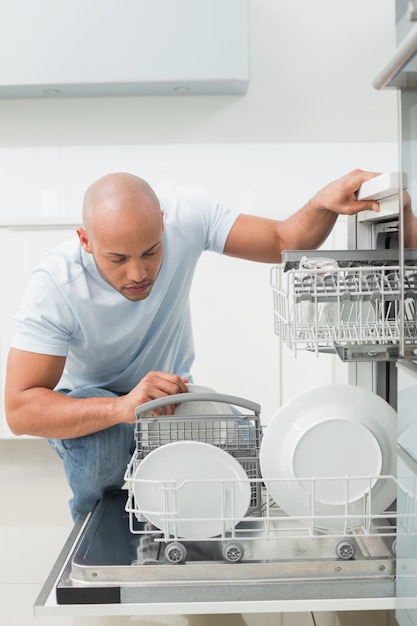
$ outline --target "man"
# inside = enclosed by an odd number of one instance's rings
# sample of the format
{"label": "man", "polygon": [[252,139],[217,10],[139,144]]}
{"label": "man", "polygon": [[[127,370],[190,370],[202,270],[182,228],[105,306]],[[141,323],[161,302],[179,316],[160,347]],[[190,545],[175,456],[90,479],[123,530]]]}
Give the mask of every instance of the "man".
{"label": "man", "polygon": [[[355,193],[362,183],[376,175],[357,170],[323,188],[302,209],[283,222],[235,213],[218,205],[200,201],[173,202],[161,208],[156,195],[144,180],[127,173],[112,173],[96,181],[86,192],[83,207],[83,227],[77,229],[77,237],[50,252],[33,272],[16,319],[16,331],[8,361],[6,385],[6,416],[13,433],[45,437],[62,458],[73,497],[69,505],[75,521],[81,513],[90,511],[106,489],[121,486],[125,469],[134,450],[135,407],[149,400],[186,391],[194,355],[188,298],[194,270],[201,253],[206,250],[266,263],[279,263],[283,249],[315,249],[326,239],[339,214],[352,214],[365,209],[379,210],[375,201],[357,201]],[[176,407],[168,406],[165,413],[172,414]]]}

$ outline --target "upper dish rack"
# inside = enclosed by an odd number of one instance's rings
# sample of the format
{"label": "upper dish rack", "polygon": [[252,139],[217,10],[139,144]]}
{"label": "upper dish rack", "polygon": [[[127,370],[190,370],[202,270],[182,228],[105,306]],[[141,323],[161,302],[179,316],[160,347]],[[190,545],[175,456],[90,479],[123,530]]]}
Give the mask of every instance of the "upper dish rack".
{"label": "upper dish rack", "polygon": [[343,361],[392,360],[398,357],[403,321],[405,351],[411,355],[417,354],[417,251],[407,251],[404,269],[399,266],[397,251],[384,250],[358,251],[333,251],[329,254],[336,263],[331,265],[318,262],[320,254],[315,251],[289,251],[283,253],[283,264],[272,269],[272,285],[274,297],[274,314],[275,332],[290,349],[320,352],[337,352]]}

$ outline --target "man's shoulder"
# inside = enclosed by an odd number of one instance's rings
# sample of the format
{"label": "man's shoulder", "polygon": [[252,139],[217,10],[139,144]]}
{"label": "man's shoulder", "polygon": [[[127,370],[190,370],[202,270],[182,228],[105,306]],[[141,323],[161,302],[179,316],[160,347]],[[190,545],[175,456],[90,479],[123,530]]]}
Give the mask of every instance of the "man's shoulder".
{"label": "man's shoulder", "polygon": [[82,271],[82,261],[81,248],[77,235],[74,236],[53,248],[49,250],[39,262],[34,271],[37,272],[44,272],[48,274],[58,283],[65,282],[72,279]]}
{"label": "man's shoulder", "polygon": [[204,194],[199,195],[189,193],[160,203],[164,214],[164,222],[168,232],[177,238],[182,237],[185,242],[201,251],[209,249],[219,253],[223,252],[225,242],[232,226],[238,216],[237,212],[222,204],[211,200]]}

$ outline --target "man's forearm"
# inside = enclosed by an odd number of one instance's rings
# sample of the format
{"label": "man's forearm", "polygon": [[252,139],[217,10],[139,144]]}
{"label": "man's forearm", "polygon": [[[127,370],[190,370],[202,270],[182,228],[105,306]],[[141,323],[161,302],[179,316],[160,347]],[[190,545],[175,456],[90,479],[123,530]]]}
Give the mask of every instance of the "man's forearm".
{"label": "man's forearm", "polygon": [[112,397],[73,398],[51,390],[39,388],[35,388],[21,392],[16,400],[7,408],[6,415],[10,428],[16,435],[29,435],[48,438],[71,438],[87,435],[109,427],[121,422],[120,398]]}

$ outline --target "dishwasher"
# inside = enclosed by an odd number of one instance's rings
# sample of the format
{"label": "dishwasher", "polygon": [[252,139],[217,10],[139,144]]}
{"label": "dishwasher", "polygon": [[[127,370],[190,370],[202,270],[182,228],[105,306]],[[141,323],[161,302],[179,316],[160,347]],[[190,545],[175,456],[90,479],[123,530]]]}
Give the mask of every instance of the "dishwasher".
{"label": "dishwasher", "polygon": [[[260,455],[266,436],[260,424],[261,406],[255,402],[231,395],[187,393],[146,403],[136,408],[135,452],[126,470],[124,488],[108,492],[89,515],[75,526],[35,604],[36,615],[89,615],[266,612],[282,611],[395,609],[397,534],[417,535],[417,483],[404,480],[393,471],[386,475],[332,476],[299,475],[295,478],[270,478],[261,470]],[[298,350],[336,353],[351,369],[352,385],[369,387],[396,409],[395,365],[401,338],[401,314],[405,306],[405,343],[407,352],[416,355],[417,252],[409,249],[403,269],[394,246],[398,231],[398,174],[382,175],[379,185],[388,190],[386,204],[370,185],[372,195],[382,201],[380,214],[355,219],[354,236],[379,242],[370,250],[353,249],[331,252],[333,266],[317,263],[318,251],[285,251],[282,264],[271,269],[275,332],[296,357]],[[164,452],[166,468],[181,463],[182,453],[193,453],[200,468],[206,459],[234,467],[230,475],[218,477],[192,471],[174,478],[168,470],[158,474],[151,462]],[[155,417],[169,403],[197,401],[224,407],[220,412]],[[277,504],[277,489],[294,489],[294,481],[306,493],[304,509],[291,515]],[[334,515],[321,509],[319,495],[325,485],[335,482],[340,503]],[[376,482],[393,495],[393,502],[382,511],[373,501],[373,486]],[[350,494],[356,491],[360,480],[362,496],[351,506]],[[394,500],[401,500],[401,516]],[[185,500],[189,509],[181,509]]]}

